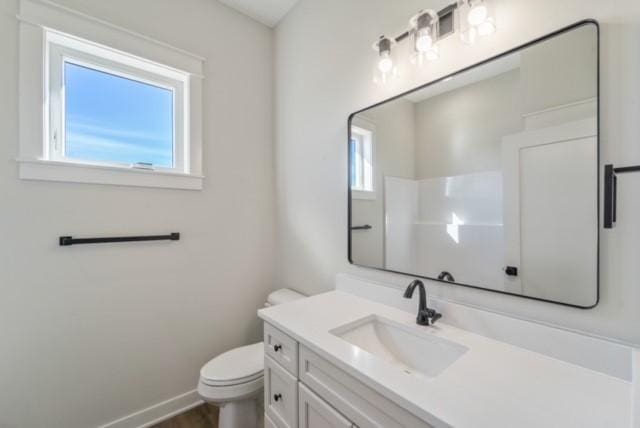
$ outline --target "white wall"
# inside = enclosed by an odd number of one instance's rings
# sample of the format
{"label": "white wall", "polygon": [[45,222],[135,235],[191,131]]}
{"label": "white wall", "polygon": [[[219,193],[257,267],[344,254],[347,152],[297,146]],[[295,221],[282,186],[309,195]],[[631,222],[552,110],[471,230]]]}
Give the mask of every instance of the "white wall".
{"label": "white wall", "polygon": [[[595,36],[595,31],[592,26],[584,26],[551,41],[540,43],[524,51],[521,56],[521,69],[523,85],[522,92],[523,112],[531,113],[566,104],[590,99],[597,96],[595,82],[597,78],[597,53],[592,42]],[[565,81],[571,81],[573,85],[564,85]]]}
{"label": "white wall", "polygon": [[522,130],[524,126],[522,115],[522,101],[520,75],[520,70],[516,69],[485,80],[444,93],[416,104],[416,170],[418,179],[469,174],[502,169],[501,150],[502,137]]}
{"label": "white wall", "polygon": [[[0,428],[84,428],[106,423],[195,388],[202,363],[224,350],[260,339],[260,324],[254,314],[274,285],[273,274],[274,230],[275,222],[272,129],[272,31],[211,0],[64,0],[65,5],[207,57],[204,96],[204,191],[187,191],[22,181],[17,178],[17,34],[17,0],[0,0],[0,51],[3,65],[0,69],[0,128],[3,138],[0,147],[0,347]],[[80,236],[172,232],[182,232],[182,240],[174,243],[128,244],[58,248],[57,236],[69,234]]]}
{"label": "white wall", "polygon": [[[405,286],[410,278],[351,267],[347,261],[346,207],[347,179],[345,141],[347,133],[347,117],[352,112],[422,83],[447,74],[584,18],[597,18],[602,24],[601,92],[602,100],[601,158],[603,163],[612,162],[620,165],[640,163],[640,109],[640,51],[636,48],[640,35],[640,3],[634,0],[612,2],[569,0],[559,3],[552,0],[492,0],[496,6],[498,31],[492,38],[469,48],[450,37],[444,44],[440,61],[425,70],[421,76],[408,71],[399,82],[383,88],[372,85],[371,74],[375,55],[369,46],[382,33],[395,33],[404,27],[408,18],[426,5],[423,1],[363,0],[327,0],[323,1],[303,0],[276,29],[276,141],[278,232],[279,242],[277,279],[281,283],[310,293],[332,289],[336,272],[347,271]],[[640,344],[640,286],[640,266],[637,262],[640,252],[640,200],[637,196],[640,183],[640,175],[626,175],[619,180],[619,222],[616,230],[601,232],[601,302],[594,310],[581,310],[482,291],[430,283],[430,291],[444,297],[531,319]]]}

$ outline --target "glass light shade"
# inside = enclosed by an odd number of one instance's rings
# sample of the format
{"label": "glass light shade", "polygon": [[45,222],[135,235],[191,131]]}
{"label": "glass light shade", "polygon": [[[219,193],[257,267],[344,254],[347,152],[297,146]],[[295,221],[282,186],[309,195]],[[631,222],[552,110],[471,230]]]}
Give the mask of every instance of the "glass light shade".
{"label": "glass light shade", "polygon": [[475,27],[470,27],[465,30],[460,30],[460,37],[462,41],[466,44],[471,45],[473,45],[477,40],[478,33]]}
{"label": "glass light shade", "polygon": [[396,43],[395,40],[382,36],[381,36],[379,40],[374,43],[372,47],[377,53],[377,60],[373,72],[373,82],[377,84],[385,84],[390,80],[398,76],[398,72],[393,52],[393,47]]}
{"label": "glass light shade", "polygon": [[488,11],[486,5],[481,3],[471,7],[467,15],[467,19],[468,23],[472,26],[480,26],[485,22],[488,17]]}
{"label": "glass light shade", "polygon": [[378,69],[383,73],[387,73],[392,70],[393,66],[393,61],[390,56],[390,52],[385,52],[380,55],[380,58],[378,62]]}
{"label": "glass light shade", "polygon": [[374,84],[379,85],[385,85],[393,80],[397,79],[399,76],[398,68],[394,65],[388,71],[384,72],[380,70],[379,63],[377,63],[373,71],[373,78],[372,80]]}
{"label": "glass light shade", "polygon": [[424,29],[418,30],[415,35],[415,47],[416,51],[422,52],[426,52],[430,50],[433,45],[433,41],[429,27]]}
{"label": "glass light shade", "polygon": [[420,52],[416,50],[410,55],[410,63],[415,66],[421,67],[428,62],[431,62],[439,59],[439,50],[437,45],[433,44],[430,49],[424,52]]}
{"label": "glass light shade", "polygon": [[488,18],[481,24],[477,27],[478,35],[481,36],[487,36],[492,34],[495,33],[496,29],[495,25],[492,18]]}
{"label": "glass light shade", "polygon": [[492,15],[492,8],[489,2],[482,0],[459,0],[457,10],[457,19],[458,31],[463,42],[471,45],[475,43],[479,37],[489,36],[496,31],[495,19]]}
{"label": "glass light shade", "polygon": [[438,50],[436,46],[437,40],[439,20],[438,14],[434,10],[426,9],[421,11],[410,19],[409,24],[409,32],[413,38],[413,48],[410,57],[410,61],[413,65],[422,66],[425,62],[434,60],[438,58]]}
{"label": "glass light shade", "polygon": [[425,52],[425,56],[428,61],[434,61],[438,59],[439,59],[439,50],[437,45],[433,45],[429,50]]}

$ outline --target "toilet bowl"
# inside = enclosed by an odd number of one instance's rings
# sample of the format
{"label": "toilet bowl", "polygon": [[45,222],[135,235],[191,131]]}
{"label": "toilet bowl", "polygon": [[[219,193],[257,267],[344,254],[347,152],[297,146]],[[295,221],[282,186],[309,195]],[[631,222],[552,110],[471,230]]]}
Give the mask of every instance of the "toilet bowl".
{"label": "toilet bowl", "polygon": [[[202,367],[197,391],[203,400],[220,407],[218,428],[257,428],[262,417],[261,400],[263,388],[264,346],[261,342],[254,344],[232,349],[214,358]],[[264,306],[271,306],[296,300],[306,297],[290,289],[280,289],[270,294]]]}

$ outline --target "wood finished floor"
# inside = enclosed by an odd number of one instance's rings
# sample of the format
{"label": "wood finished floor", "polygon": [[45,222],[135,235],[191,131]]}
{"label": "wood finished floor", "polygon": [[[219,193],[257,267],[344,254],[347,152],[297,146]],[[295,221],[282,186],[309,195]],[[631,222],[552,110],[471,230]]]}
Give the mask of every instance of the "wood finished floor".
{"label": "wood finished floor", "polygon": [[173,418],[152,426],[151,428],[218,428],[218,408],[212,405],[207,404],[203,404],[188,411],[182,414],[174,416]]}

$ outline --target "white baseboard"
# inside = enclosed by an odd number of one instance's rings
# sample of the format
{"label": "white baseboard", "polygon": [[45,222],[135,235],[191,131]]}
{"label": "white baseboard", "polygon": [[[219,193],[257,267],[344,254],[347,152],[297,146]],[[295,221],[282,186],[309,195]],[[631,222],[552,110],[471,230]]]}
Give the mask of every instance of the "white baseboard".
{"label": "white baseboard", "polygon": [[203,403],[196,390],[190,391],[136,412],[119,419],[98,427],[99,428],[146,428],[189,410]]}

